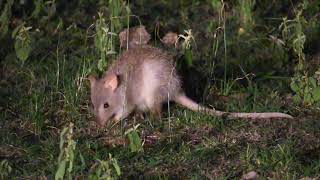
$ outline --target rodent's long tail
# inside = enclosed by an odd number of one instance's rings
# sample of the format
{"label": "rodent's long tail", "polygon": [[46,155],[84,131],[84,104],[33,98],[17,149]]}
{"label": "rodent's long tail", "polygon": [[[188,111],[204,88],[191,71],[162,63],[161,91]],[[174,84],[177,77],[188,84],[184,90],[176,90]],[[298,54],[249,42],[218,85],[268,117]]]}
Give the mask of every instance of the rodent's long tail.
{"label": "rodent's long tail", "polygon": [[220,117],[222,116],[231,119],[235,119],[239,118],[246,119],[261,119],[280,118],[284,118],[293,119],[293,117],[289,115],[284,113],[274,112],[254,113],[249,113],[233,112],[229,112],[219,111],[202,106],[192,100],[183,94],[181,94],[174,99],[174,101],[181,105],[186,107],[194,111],[196,111],[211,115]]}

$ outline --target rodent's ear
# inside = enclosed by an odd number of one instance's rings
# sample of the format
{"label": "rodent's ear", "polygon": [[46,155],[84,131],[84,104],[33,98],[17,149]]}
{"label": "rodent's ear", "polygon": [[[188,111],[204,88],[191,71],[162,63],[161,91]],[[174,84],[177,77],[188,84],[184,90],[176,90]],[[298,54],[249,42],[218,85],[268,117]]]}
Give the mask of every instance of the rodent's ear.
{"label": "rodent's ear", "polygon": [[109,75],[105,81],[104,85],[106,89],[107,88],[111,87],[112,91],[115,91],[119,85],[120,83],[119,76],[115,74],[110,74],[112,75]]}
{"label": "rodent's ear", "polygon": [[90,82],[91,88],[95,86],[97,80],[95,76],[93,75],[89,75],[88,78]]}

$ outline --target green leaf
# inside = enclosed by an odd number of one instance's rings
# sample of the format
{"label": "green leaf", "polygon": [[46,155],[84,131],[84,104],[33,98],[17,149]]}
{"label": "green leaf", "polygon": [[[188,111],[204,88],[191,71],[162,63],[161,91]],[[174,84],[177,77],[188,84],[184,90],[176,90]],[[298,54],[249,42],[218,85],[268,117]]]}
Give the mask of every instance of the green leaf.
{"label": "green leaf", "polygon": [[64,160],[60,162],[59,167],[55,175],[55,180],[63,180],[65,173],[66,164],[66,160]]}
{"label": "green leaf", "polygon": [[186,62],[189,68],[190,66],[191,68],[193,61],[193,55],[191,50],[190,49],[186,49],[188,50],[185,50],[185,56]]}
{"label": "green leaf", "polygon": [[64,136],[68,130],[68,127],[65,127],[60,134],[60,145],[59,143],[60,150],[63,150],[63,148],[65,141]]}
{"label": "green leaf", "polygon": [[131,152],[138,152],[142,150],[142,144],[141,139],[138,134],[136,130],[132,130],[129,134],[128,132],[129,143],[130,141],[129,147],[130,145]]}
{"label": "green leaf", "polygon": [[298,92],[300,88],[294,79],[293,79],[291,83],[290,84],[291,89],[295,92]]}
{"label": "green leaf", "polygon": [[133,138],[131,133],[129,133],[128,136],[129,141],[129,145],[131,152],[136,152],[136,148],[134,143],[133,142]]}
{"label": "green leaf", "polygon": [[19,39],[16,39],[14,47],[15,47],[16,54],[19,59],[23,61],[24,61],[28,58],[31,51],[31,48],[30,41],[28,40],[23,41]]}
{"label": "green leaf", "polygon": [[212,0],[211,3],[212,7],[216,10],[219,10],[221,8],[221,4],[220,0]]}
{"label": "green leaf", "polygon": [[81,163],[81,166],[84,170],[86,166],[85,160],[81,152],[79,152],[79,155]]}
{"label": "green leaf", "polygon": [[69,161],[68,172],[71,173],[73,168],[74,155],[74,151],[72,150],[70,150],[68,151],[69,155]]}
{"label": "green leaf", "polygon": [[314,88],[312,92],[314,100],[315,101],[320,101],[320,86],[316,87],[315,90]]}
{"label": "green leaf", "polygon": [[308,78],[308,79],[312,86],[312,87],[316,87],[317,86],[317,82],[315,78],[311,77]]}
{"label": "green leaf", "polygon": [[118,176],[122,175],[121,174],[120,166],[118,164],[117,160],[113,158],[113,163],[112,163],[115,169]]}
{"label": "green leaf", "polygon": [[140,137],[138,133],[136,132],[138,131],[133,131],[132,134],[134,143],[138,152],[139,151],[142,149],[142,142]]}
{"label": "green leaf", "polygon": [[306,93],[304,96],[304,102],[307,103],[313,103],[314,101],[314,100],[311,94],[310,93]]}
{"label": "green leaf", "polygon": [[299,95],[294,95],[293,97],[293,101],[296,103],[300,103],[302,99],[301,98]]}
{"label": "green leaf", "polygon": [[35,8],[31,15],[31,17],[36,18],[38,18],[42,8],[43,2],[43,0],[36,0],[34,1],[35,5]]}

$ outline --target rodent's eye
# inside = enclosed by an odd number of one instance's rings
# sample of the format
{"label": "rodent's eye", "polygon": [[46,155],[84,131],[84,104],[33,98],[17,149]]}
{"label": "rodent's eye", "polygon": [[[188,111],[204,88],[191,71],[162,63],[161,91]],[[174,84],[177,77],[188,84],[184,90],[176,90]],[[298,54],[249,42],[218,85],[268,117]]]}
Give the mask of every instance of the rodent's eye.
{"label": "rodent's eye", "polygon": [[105,103],[104,106],[105,109],[109,107],[109,104],[107,103]]}

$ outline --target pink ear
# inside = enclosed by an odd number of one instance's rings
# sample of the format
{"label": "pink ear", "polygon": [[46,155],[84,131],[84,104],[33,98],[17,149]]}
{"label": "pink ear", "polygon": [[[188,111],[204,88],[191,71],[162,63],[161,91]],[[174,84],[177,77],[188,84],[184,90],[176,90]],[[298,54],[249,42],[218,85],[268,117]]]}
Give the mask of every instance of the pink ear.
{"label": "pink ear", "polygon": [[104,84],[105,88],[110,88],[110,86],[113,92],[117,87],[118,87],[119,83],[117,75],[113,74],[112,74],[108,76]]}

